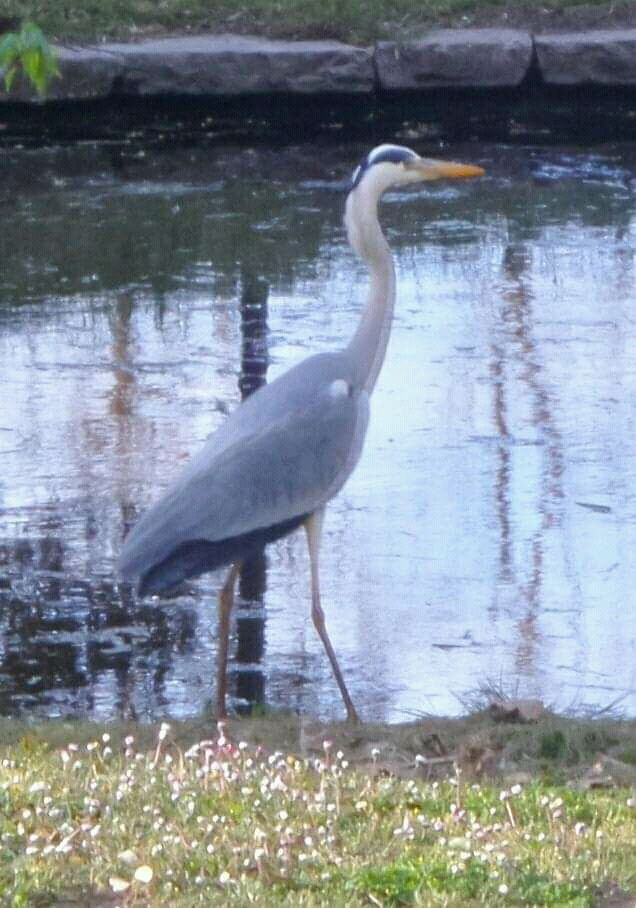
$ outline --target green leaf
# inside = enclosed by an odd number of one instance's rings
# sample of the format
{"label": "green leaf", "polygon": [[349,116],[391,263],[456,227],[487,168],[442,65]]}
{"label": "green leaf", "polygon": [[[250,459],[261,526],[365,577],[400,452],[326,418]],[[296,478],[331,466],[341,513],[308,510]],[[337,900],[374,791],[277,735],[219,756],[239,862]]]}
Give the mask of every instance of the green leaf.
{"label": "green leaf", "polygon": [[34,76],[38,70],[41,54],[34,50],[24,50],[21,57],[23,69],[32,81]]}
{"label": "green leaf", "polygon": [[38,54],[35,66],[30,73],[30,77],[38,92],[41,96],[45,93],[47,81],[47,77],[46,70],[42,56]]}
{"label": "green leaf", "polygon": [[9,91],[20,67],[40,95],[44,96],[47,86],[51,79],[60,75],[55,54],[42,31],[35,23],[26,22],[19,33],[9,33],[0,40],[0,67],[5,69],[4,78],[6,90]]}
{"label": "green leaf", "polygon": [[26,23],[23,27],[20,33],[22,44],[25,49],[29,49],[46,51],[49,45],[40,28],[33,23]]}
{"label": "green leaf", "polygon": [[4,82],[7,93],[10,92],[12,86],[17,72],[17,66],[12,66],[5,70],[4,77]]}
{"label": "green leaf", "polygon": [[20,53],[20,43],[17,35],[13,33],[5,34],[0,41],[0,65],[5,66],[9,64],[19,57]]}

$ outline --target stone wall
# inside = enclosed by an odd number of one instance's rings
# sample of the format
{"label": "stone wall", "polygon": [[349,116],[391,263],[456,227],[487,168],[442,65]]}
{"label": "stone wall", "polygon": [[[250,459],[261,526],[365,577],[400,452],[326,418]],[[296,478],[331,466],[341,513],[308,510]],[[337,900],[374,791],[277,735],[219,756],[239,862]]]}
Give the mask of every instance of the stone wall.
{"label": "stone wall", "polygon": [[[376,92],[411,91],[423,92],[437,88],[484,89],[517,87],[531,74],[549,85],[599,85],[636,86],[636,30],[614,30],[536,35],[516,29],[456,29],[433,31],[417,40],[379,42],[375,48],[362,48],[331,41],[286,42],[232,35],[173,37],[133,43],[113,43],[94,46],[57,48],[61,77],[50,84],[49,100],[87,100],[121,96],[135,97],[169,95],[204,96],[227,96],[281,94],[302,95],[371,95]],[[8,96],[0,91],[0,101],[30,101],[36,98],[24,81]]]}

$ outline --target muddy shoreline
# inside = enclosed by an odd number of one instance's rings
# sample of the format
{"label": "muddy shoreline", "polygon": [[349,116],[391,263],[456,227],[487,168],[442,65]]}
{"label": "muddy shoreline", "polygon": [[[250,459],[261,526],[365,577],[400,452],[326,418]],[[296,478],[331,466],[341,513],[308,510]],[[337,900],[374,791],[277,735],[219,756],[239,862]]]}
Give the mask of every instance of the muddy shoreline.
{"label": "muddy shoreline", "polygon": [[[584,788],[636,786],[636,721],[616,718],[577,718],[544,713],[535,720],[525,722],[522,716],[512,714],[507,721],[491,707],[466,716],[454,718],[428,717],[402,724],[328,722],[280,711],[225,721],[220,733],[236,743],[244,741],[269,753],[276,751],[307,757],[324,755],[325,740],[344,752],[351,764],[362,770],[394,774],[402,778],[427,779],[448,778],[460,773],[466,778],[503,779],[527,782],[541,774]],[[108,733],[116,749],[128,734],[134,736],[140,750],[153,750],[162,723],[113,722],[103,723],[72,720],[27,721],[0,717],[0,748],[45,746],[54,749],[73,743],[81,746]],[[203,716],[189,721],[169,721],[169,743],[183,751],[199,741],[218,737],[220,727],[212,716]]]}

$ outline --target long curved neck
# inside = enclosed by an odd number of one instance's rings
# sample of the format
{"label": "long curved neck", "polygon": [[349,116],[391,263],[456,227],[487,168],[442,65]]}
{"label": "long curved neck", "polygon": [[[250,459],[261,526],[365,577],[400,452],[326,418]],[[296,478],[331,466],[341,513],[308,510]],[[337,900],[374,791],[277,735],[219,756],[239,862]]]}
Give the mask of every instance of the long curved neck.
{"label": "long curved neck", "polygon": [[370,285],[367,303],[356,331],[346,349],[354,365],[357,381],[370,393],[373,389],[384,360],[389,338],[395,301],[395,272],[391,253],[378,221],[377,208],[380,193],[362,184],[348,195],[345,212],[345,223],[350,243],[359,256],[367,263],[370,274]]}

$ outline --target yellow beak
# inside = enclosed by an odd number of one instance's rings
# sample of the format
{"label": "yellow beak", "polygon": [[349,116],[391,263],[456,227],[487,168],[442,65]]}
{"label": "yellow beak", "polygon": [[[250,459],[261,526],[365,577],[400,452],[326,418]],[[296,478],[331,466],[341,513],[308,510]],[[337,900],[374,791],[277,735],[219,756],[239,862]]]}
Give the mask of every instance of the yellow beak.
{"label": "yellow beak", "polygon": [[416,172],[420,179],[424,180],[470,178],[483,175],[486,171],[480,166],[459,163],[442,161],[433,159],[420,158],[416,160],[405,162],[404,166],[407,169]]}

